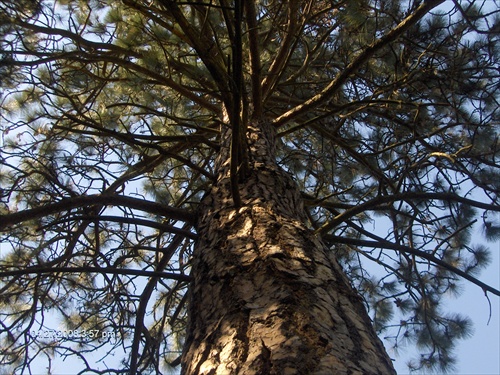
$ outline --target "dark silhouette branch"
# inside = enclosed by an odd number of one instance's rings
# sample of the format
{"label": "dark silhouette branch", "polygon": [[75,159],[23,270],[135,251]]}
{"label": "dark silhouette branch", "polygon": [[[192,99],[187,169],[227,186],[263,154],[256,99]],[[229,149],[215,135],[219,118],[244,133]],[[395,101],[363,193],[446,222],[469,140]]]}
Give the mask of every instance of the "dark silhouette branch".
{"label": "dark silhouette branch", "polygon": [[[106,43],[101,43],[88,40],[78,35],[66,30],[55,28],[49,28],[20,21],[17,21],[19,25],[40,34],[60,36],[72,40],[80,49],[75,52],[46,53],[32,52],[36,59],[31,61],[13,61],[9,63],[14,66],[37,66],[52,61],[60,60],[77,61],[85,63],[100,62],[110,62],[152,78],[156,80],[159,84],[163,84],[173,89],[182,95],[189,98],[200,105],[212,111],[218,111],[218,107],[200,97],[191,89],[179,84],[164,74],[160,74],[128,60],[126,57],[131,56],[138,58],[145,57],[140,53],[122,48],[114,44]],[[22,54],[21,52],[15,52],[16,56]],[[82,50],[83,46],[87,50]],[[11,53],[6,51],[2,53]]]}
{"label": "dark silhouette branch", "polygon": [[[144,327],[144,323],[148,305],[152,294],[157,285],[159,277],[153,276],[148,281],[141,295],[136,317],[131,351],[130,370],[130,374],[136,374],[138,369],[138,362],[141,337]],[[155,272],[162,273],[169,262],[172,255],[180,245],[184,238],[183,236],[176,236],[165,250],[161,258],[156,267]]]}
{"label": "dark silhouette branch", "polygon": [[283,71],[283,68],[286,64],[292,52],[291,49],[295,39],[297,38],[298,22],[297,18],[298,14],[297,9],[298,11],[299,2],[290,1],[288,11],[288,17],[287,32],[278,52],[277,52],[275,57],[270,66],[269,71],[262,83],[262,94],[265,101],[273,91],[275,86],[279,80]]}
{"label": "dark silhouette branch", "polygon": [[[448,193],[431,193],[410,192],[393,195],[379,196],[369,201],[368,201],[349,208],[343,212],[336,215],[334,219],[326,223],[315,232],[322,234],[326,233],[334,228],[341,223],[354,216],[365,211],[374,209],[382,205],[399,201],[426,200],[438,200],[462,203],[474,207],[497,212],[500,212],[500,206],[485,203],[462,197],[456,194]],[[337,208],[334,203],[323,202],[318,204],[326,208],[330,207],[335,209]]]}
{"label": "dark silhouette branch", "polygon": [[495,295],[500,296],[500,291],[482,282],[476,278],[427,252],[415,249],[411,247],[390,242],[374,235],[371,237],[376,238],[376,241],[372,241],[360,239],[349,238],[344,236],[342,237],[329,234],[326,234],[321,237],[327,241],[334,243],[340,243],[358,246],[394,250],[409,254],[414,255],[427,260],[465,279],[482,288],[486,292],[490,292]]}
{"label": "dark silhouette branch", "polygon": [[169,0],[161,0],[160,2],[170,14],[173,19],[184,33],[185,39],[194,48],[213,79],[213,81],[218,87],[223,100],[227,107],[229,107],[230,99],[227,75],[222,52],[216,47],[216,42],[203,32],[205,30],[200,30],[189,22],[184,15],[177,2]]}
{"label": "dark silhouette branch", "polygon": [[293,119],[298,117],[307,112],[312,110],[325,103],[336,91],[340,89],[344,82],[378,51],[395,40],[406,32],[409,28],[413,26],[431,10],[437,6],[444,2],[444,0],[430,0],[424,2],[411,14],[385,35],[367,47],[360,53],[337,75],[335,79],[328,84],[323,90],[303,103],[293,108],[280,116],[273,121],[274,126],[280,126]]}
{"label": "dark silhouette branch", "polygon": [[171,233],[175,234],[179,234],[190,239],[195,240],[198,238],[196,234],[188,230],[179,228],[171,225],[160,222],[149,220],[141,219],[133,217],[113,216],[108,215],[84,216],[71,216],[62,220],[58,220],[51,222],[43,227],[37,229],[42,230],[48,228],[51,226],[67,221],[76,221],[80,220],[92,222],[101,221],[109,221],[129,224],[148,227],[157,229],[163,232]]}
{"label": "dark silhouette branch", "polygon": [[262,115],[263,97],[261,81],[262,69],[260,58],[260,53],[258,40],[259,36],[258,37],[257,15],[255,5],[253,1],[245,1],[246,19],[248,30],[248,41],[249,57],[251,69],[252,102],[254,107],[254,117],[258,118]]}
{"label": "dark silhouette branch", "polygon": [[247,167],[243,166],[244,159],[243,154],[245,151],[244,141],[245,133],[242,121],[243,62],[242,45],[242,5],[241,0],[235,0],[234,19],[234,39],[232,42],[232,68],[230,72],[232,91],[232,105],[229,112],[231,127],[230,164],[230,179],[232,196],[235,207],[241,207],[241,201],[238,184],[245,168]]}
{"label": "dark silhouette branch", "polygon": [[89,195],[87,196],[81,196],[63,199],[55,203],[49,204],[4,215],[0,215],[0,231],[6,229],[10,226],[34,219],[64,211],[68,211],[80,207],[97,205],[110,206],[123,206],[162,216],[170,219],[183,221],[187,223],[194,224],[195,220],[195,215],[191,212],[187,210],[168,206],[146,200],[118,195]]}
{"label": "dark silhouette branch", "polygon": [[4,271],[0,272],[0,278],[10,277],[14,276],[34,274],[38,275],[43,274],[72,273],[95,273],[104,274],[127,275],[151,277],[157,277],[186,282],[190,282],[191,278],[189,275],[166,272],[150,271],[131,269],[123,269],[111,267],[102,267],[80,266],[78,267],[29,267],[17,270]]}

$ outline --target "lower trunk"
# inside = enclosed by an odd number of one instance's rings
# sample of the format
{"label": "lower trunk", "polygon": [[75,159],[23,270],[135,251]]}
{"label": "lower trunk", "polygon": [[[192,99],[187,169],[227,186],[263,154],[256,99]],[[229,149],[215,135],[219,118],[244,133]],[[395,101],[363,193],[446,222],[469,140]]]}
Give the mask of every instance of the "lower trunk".
{"label": "lower trunk", "polygon": [[201,204],[198,229],[199,240],[195,248],[192,271],[193,281],[190,291],[189,321],[183,357],[183,374],[385,374],[395,374],[392,364],[374,330],[360,298],[352,288],[331,252],[318,240],[308,228],[298,189],[292,179],[275,163],[272,140],[263,122],[249,127],[249,140],[250,174],[239,187],[242,204],[238,209],[234,207],[231,195],[227,152],[222,151],[218,182]]}

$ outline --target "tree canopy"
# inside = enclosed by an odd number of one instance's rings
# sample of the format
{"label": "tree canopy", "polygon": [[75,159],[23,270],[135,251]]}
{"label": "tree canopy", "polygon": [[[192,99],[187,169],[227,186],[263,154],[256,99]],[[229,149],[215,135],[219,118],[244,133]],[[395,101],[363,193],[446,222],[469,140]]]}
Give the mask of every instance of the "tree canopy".
{"label": "tree canopy", "polygon": [[[500,211],[500,151],[499,128],[500,58],[500,8],[497,1],[467,0],[390,1],[382,0],[247,0],[146,1],[8,0],[0,1],[0,123],[2,134],[0,162],[0,341],[0,364],[23,374],[42,360],[50,365],[54,357],[75,359],[87,373],[124,373],[131,363],[144,373],[160,373],[178,364],[186,318],[186,291],[190,278],[190,254],[197,237],[197,205],[215,181],[214,166],[229,118],[233,127],[231,158],[232,175],[245,173],[245,121],[256,114],[269,120],[277,134],[277,160],[299,185],[311,228],[328,245],[361,295],[388,349],[416,344],[422,354],[410,364],[410,369],[446,369],[454,366],[453,347],[472,332],[469,318],[446,310],[442,296],[459,293],[463,281],[477,284],[479,293],[500,295],[499,291],[480,281],[479,271],[489,264],[489,249],[470,236],[474,227],[481,224],[486,239],[499,240],[500,223],[491,219]],[[123,366],[101,370],[113,358],[122,358]],[[99,359],[90,355],[99,347]]]}

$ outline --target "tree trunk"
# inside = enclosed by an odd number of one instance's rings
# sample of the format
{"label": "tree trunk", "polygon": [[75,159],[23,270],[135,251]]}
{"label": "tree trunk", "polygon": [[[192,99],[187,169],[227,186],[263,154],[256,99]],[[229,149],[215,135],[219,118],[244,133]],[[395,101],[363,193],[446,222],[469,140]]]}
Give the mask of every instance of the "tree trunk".
{"label": "tree trunk", "polygon": [[265,121],[249,123],[247,136],[250,163],[248,176],[239,186],[242,206],[235,208],[231,194],[229,172],[229,152],[227,146],[222,147],[217,165],[219,178],[209,194],[201,204],[198,227],[199,240],[194,250],[188,328],[182,361],[183,374],[280,374],[395,374],[392,364],[374,330],[360,298],[350,285],[334,256],[307,227],[307,220],[297,186],[288,174],[279,167],[275,160],[274,143],[271,128]]}

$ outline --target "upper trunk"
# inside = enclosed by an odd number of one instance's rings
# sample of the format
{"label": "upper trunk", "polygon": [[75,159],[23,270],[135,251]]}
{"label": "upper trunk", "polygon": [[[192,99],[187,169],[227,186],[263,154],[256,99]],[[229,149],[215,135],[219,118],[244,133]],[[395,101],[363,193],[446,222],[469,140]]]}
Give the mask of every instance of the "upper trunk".
{"label": "upper trunk", "polygon": [[241,207],[235,208],[231,194],[228,147],[223,145],[218,163],[218,181],[201,204],[198,229],[199,239],[195,249],[192,270],[193,281],[190,291],[189,321],[182,363],[184,374],[388,374],[395,373],[392,364],[374,330],[360,298],[350,285],[334,256],[308,228],[298,188],[289,175],[279,167],[275,160],[272,130],[266,122],[250,123],[247,130],[249,170],[245,180],[239,184]]}

